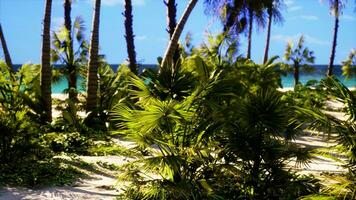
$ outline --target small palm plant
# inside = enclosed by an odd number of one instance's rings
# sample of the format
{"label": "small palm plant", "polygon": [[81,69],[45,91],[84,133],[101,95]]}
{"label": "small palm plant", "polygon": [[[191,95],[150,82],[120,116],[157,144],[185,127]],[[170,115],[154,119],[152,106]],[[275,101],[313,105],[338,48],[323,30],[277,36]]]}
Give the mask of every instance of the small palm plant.
{"label": "small palm plant", "polygon": [[286,48],[284,57],[286,61],[291,62],[291,65],[286,65],[292,67],[294,72],[294,83],[295,87],[299,82],[299,77],[300,71],[301,69],[307,72],[313,71],[312,70],[312,69],[309,65],[314,63],[315,58],[313,54],[314,54],[312,50],[311,52],[307,47],[304,47],[304,36],[302,35],[299,39],[296,47],[294,49],[293,47],[293,43],[289,42]]}

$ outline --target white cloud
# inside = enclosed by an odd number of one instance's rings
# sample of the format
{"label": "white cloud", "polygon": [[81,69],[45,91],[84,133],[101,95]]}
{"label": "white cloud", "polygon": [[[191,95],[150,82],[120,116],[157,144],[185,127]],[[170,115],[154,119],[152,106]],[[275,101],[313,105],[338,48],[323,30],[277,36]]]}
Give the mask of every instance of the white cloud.
{"label": "white cloud", "polygon": [[[102,0],[102,5],[107,6],[113,6],[120,5],[124,5],[124,0]],[[135,6],[141,6],[145,4],[145,0],[132,0],[132,5]]]}
{"label": "white cloud", "polygon": [[138,35],[140,36],[136,36],[135,39],[138,40],[146,40],[147,38],[147,36],[145,35]]}
{"label": "white cloud", "polygon": [[284,2],[286,6],[290,6],[294,4],[295,3],[294,0],[285,0]]}
{"label": "white cloud", "polygon": [[[293,42],[293,43],[297,42],[300,37],[303,34],[301,33],[297,33],[299,34],[291,35],[286,35],[280,34],[272,36],[271,39],[276,41],[285,42]],[[325,41],[307,34],[304,34],[305,40],[306,43],[319,45],[326,46],[324,45],[329,45],[329,42]]]}
{"label": "white cloud", "polygon": [[290,11],[291,12],[300,10],[304,7],[300,6],[291,6],[287,8],[289,12]]}
{"label": "white cloud", "polygon": [[356,17],[355,16],[344,14],[346,15],[341,15],[341,17],[340,18],[345,20],[356,21]]}
{"label": "white cloud", "polygon": [[318,16],[310,15],[304,15],[300,17],[301,19],[313,21],[319,20],[319,17]]}

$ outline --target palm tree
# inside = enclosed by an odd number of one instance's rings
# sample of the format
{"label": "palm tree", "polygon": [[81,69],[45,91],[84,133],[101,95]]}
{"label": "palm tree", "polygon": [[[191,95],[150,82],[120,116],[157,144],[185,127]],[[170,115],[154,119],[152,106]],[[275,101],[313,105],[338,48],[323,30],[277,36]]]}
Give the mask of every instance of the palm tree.
{"label": "palm tree", "polygon": [[41,87],[41,95],[44,106],[44,112],[41,120],[44,122],[51,122],[52,120],[52,113],[51,90],[51,75],[52,77],[51,69],[51,65],[50,63],[51,59],[50,32],[51,18],[51,14],[52,0],[46,0],[45,13],[43,23],[42,45],[41,64],[41,74],[40,79],[41,79],[40,83]]}
{"label": "palm tree", "polygon": [[5,59],[5,61],[9,69],[13,70],[12,62],[11,59],[10,54],[8,50],[5,38],[2,30],[2,26],[0,22],[0,39],[3,50],[4,55]]}
{"label": "palm tree", "polygon": [[334,25],[333,38],[331,52],[330,59],[327,72],[327,76],[331,76],[333,73],[333,68],[335,56],[337,41],[337,37],[339,25],[339,18],[343,4],[342,0],[329,0],[330,8],[332,14],[334,15],[335,19]]}
{"label": "palm tree", "polygon": [[[166,5],[167,9],[167,29],[166,29],[169,34],[169,35],[170,40],[173,36],[175,28],[177,24],[176,19],[177,5],[175,0],[165,0],[164,3]],[[176,50],[174,54],[173,61],[173,63],[176,63],[179,58],[179,50]]]}
{"label": "palm tree", "polygon": [[136,54],[135,50],[134,39],[132,24],[133,24],[132,7],[132,3],[131,0],[125,0],[125,9],[124,13],[125,19],[125,27],[126,35],[125,35],[127,46],[128,58],[129,62],[129,66],[132,72],[136,74],[138,73],[136,58]]}
{"label": "palm tree", "polygon": [[206,6],[207,6],[207,10],[214,15],[217,15],[221,20],[223,24],[223,32],[227,32],[231,33],[231,35],[237,36],[237,35],[245,30],[247,22],[246,19],[246,5],[245,1],[223,0],[205,0]]}
{"label": "palm tree", "polygon": [[167,64],[172,62],[172,60],[174,53],[176,50],[178,45],[178,41],[181,34],[186,23],[188,19],[190,14],[194,8],[198,0],[190,0],[190,1],[176,27],[172,37],[169,43],[162,61],[161,66],[163,66]]}
{"label": "palm tree", "polygon": [[283,4],[282,5],[282,0],[267,0],[265,1],[265,5],[267,12],[268,18],[267,33],[265,49],[264,53],[264,57],[263,61],[264,63],[267,62],[270,42],[271,29],[272,21],[276,22],[275,23],[284,21],[283,20],[283,17],[280,11],[281,8]]}
{"label": "palm tree", "polygon": [[263,2],[259,0],[249,0],[247,3],[246,8],[247,6],[248,20],[248,37],[247,56],[246,56],[249,60],[251,57],[251,52],[252,38],[253,26],[253,22],[256,21],[258,25],[263,26],[264,26],[263,4]]}
{"label": "palm tree", "polygon": [[298,44],[297,42],[297,47],[293,49],[293,45],[290,41],[287,45],[287,49],[286,47],[284,58],[285,56],[285,60],[293,62],[292,63],[294,74],[295,86],[300,83],[299,82],[299,73],[301,66],[304,70],[309,71],[313,68],[310,68],[309,64],[315,63],[314,62],[315,57],[313,55],[313,51],[311,51],[307,48],[303,46],[304,42],[304,36],[302,35],[299,39]]}
{"label": "palm tree", "polygon": [[72,64],[74,59],[73,43],[72,36],[72,32],[71,11],[71,6],[72,0],[64,0],[64,23],[68,36],[68,42],[66,46],[66,49],[68,57],[68,59],[67,57],[68,63],[66,63],[68,71],[69,76],[68,79],[68,85],[69,99],[76,102],[77,98],[76,86],[77,78],[76,67]]}
{"label": "palm tree", "polygon": [[87,100],[86,111],[88,112],[93,111],[97,108],[98,90],[98,72],[99,58],[98,54],[99,48],[99,32],[100,14],[100,10],[101,0],[96,0],[95,3],[94,13],[93,17],[92,30],[91,40],[89,54],[89,69],[87,75],[88,80],[87,83]]}

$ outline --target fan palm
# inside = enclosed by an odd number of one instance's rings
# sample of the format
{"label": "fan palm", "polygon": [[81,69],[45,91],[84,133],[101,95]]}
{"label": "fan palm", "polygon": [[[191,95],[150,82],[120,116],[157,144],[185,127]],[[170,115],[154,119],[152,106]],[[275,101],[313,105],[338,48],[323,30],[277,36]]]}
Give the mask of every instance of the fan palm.
{"label": "fan palm", "polygon": [[128,56],[129,66],[132,72],[136,74],[138,73],[138,68],[136,60],[136,55],[134,41],[134,37],[132,25],[133,21],[132,12],[132,5],[131,0],[125,0],[125,10],[123,14],[124,14],[125,18],[125,29],[126,33],[125,37],[126,39]]}
{"label": "fan palm", "polygon": [[95,3],[93,19],[92,26],[92,32],[89,53],[89,60],[87,78],[87,100],[86,111],[88,112],[95,111],[97,107],[98,101],[98,74],[99,58],[98,54],[99,50],[99,32],[100,14],[100,10],[101,0],[96,0]]}
{"label": "fan palm", "polygon": [[302,35],[299,39],[296,47],[293,50],[293,44],[290,42],[288,43],[286,48],[284,57],[286,61],[291,61],[292,63],[294,74],[294,78],[295,86],[300,83],[299,82],[299,73],[301,66],[304,71],[310,71],[313,69],[308,65],[314,63],[315,58],[313,54],[313,51],[311,51],[306,47],[302,46],[304,45],[304,36]]}
{"label": "fan palm", "polygon": [[45,122],[51,122],[52,120],[52,113],[51,90],[51,77],[52,75],[50,62],[51,60],[51,47],[50,45],[51,41],[50,32],[51,16],[52,0],[46,0],[45,7],[45,11],[43,23],[42,45],[41,64],[41,77],[40,75],[41,83],[41,95],[42,101],[44,104],[44,110],[42,116],[42,121]]}

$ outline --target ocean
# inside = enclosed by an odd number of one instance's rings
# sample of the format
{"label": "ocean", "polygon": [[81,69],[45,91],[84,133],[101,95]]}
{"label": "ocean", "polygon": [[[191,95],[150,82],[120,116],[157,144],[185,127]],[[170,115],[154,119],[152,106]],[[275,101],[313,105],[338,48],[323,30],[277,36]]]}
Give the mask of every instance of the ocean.
{"label": "ocean", "polygon": [[[310,80],[315,80],[319,81],[323,78],[324,78],[326,73],[327,67],[327,65],[313,65],[314,71],[315,72],[309,73],[305,73],[301,72],[300,75],[300,82],[304,84],[308,82]],[[346,80],[342,75],[341,65],[340,67],[336,65],[334,68],[334,73],[339,80],[345,85],[350,88],[352,87],[356,87],[356,78],[350,80]],[[52,93],[63,93],[63,92],[68,86],[67,81],[64,77],[58,82],[53,84],[52,87]],[[282,76],[282,82],[283,88],[289,88],[294,86],[294,78],[292,73],[290,73],[286,76]],[[82,78],[78,78],[78,88],[82,87],[83,80]],[[153,65],[141,65],[141,70],[145,68],[151,68],[155,66]],[[111,67],[116,71],[119,65],[117,64],[112,64]],[[15,69],[17,69],[22,65],[14,65]],[[59,67],[61,66],[56,66]]]}

